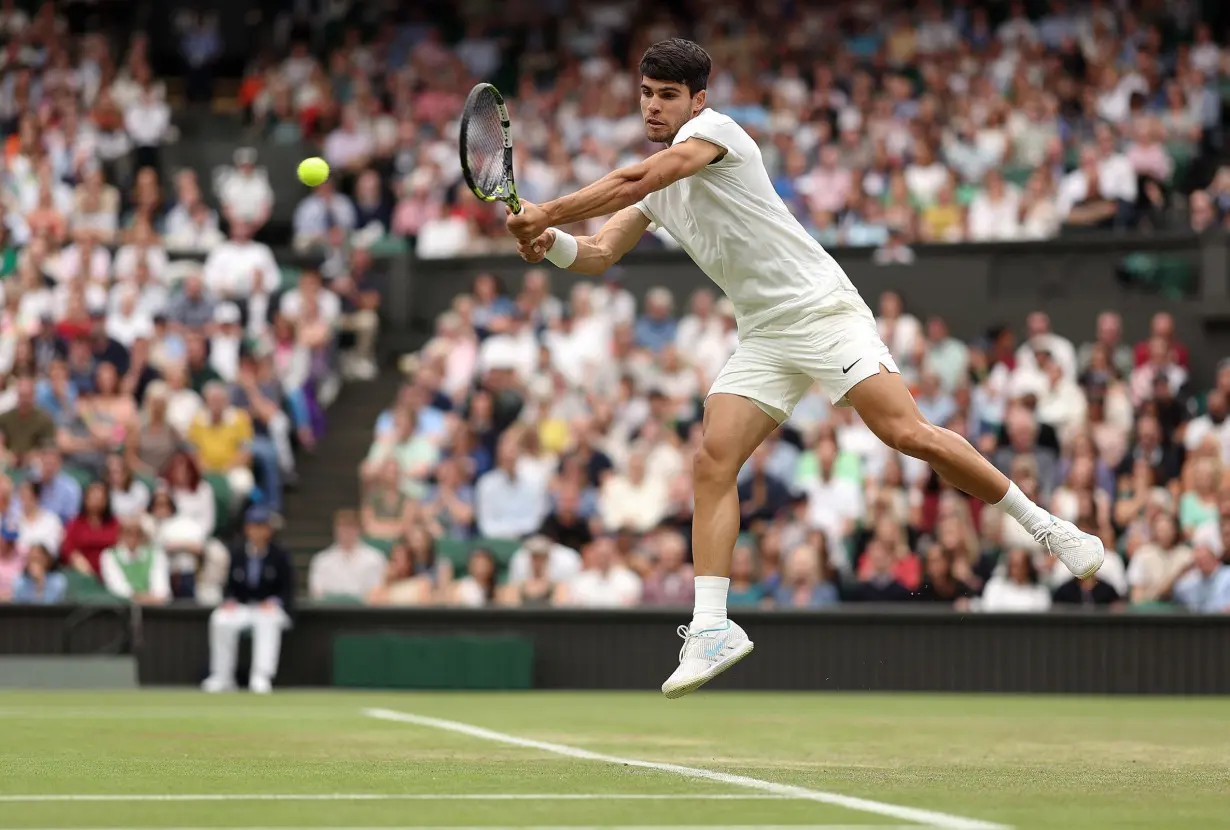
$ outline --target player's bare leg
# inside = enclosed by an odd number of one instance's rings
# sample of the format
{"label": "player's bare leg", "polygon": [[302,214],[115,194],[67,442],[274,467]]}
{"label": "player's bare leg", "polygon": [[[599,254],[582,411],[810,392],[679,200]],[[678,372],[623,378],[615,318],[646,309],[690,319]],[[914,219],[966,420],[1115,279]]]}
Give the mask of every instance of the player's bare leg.
{"label": "player's bare leg", "polygon": [[695,607],[692,623],[678,630],[684,641],[678,668],[662,686],[663,693],[670,698],[683,696],[720,674],[752,650],[752,644],[741,628],[728,619],[726,606],[731,558],[741,522],[736,480],[741,467],[777,426],[777,422],[752,401],[737,395],[719,393],[709,396],[705,404],[702,445],[695,459],[693,472],[694,510],[692,547],[695,573]]}
{"label": "player's bare leg", "polygon": [[1104,557],[1103,543],[1096,537],[1082,532],[1069,522],[1057,519],[1034,503],[960,435],[930,423],[923,417],[902,378],[881,367],[880,373],[859,383],[847,393],[847,398],[871,431],[887,445],[907,455],[925,461],[949,484],[996,507],[1014,518],[1080,579],[1091,575],[1101,567]]}

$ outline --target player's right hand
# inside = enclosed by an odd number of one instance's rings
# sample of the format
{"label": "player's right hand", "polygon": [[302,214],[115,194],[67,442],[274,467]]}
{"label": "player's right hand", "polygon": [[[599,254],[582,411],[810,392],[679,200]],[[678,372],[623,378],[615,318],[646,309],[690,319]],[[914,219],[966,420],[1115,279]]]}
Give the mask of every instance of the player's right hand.
{"label": "player's right hand", "polygon": [[531,241],[518,239],[517,251],[522,259],[529,263],[533,264],[541,262],[554,243],[555,239],[555,233],[554,229],[549,228]]}

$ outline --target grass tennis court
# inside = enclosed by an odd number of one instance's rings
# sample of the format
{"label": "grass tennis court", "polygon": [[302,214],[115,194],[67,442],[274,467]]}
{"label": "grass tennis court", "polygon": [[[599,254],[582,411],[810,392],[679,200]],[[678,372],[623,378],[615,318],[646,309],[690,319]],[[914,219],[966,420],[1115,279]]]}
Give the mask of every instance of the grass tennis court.
{"label": "grass tennis court", "polygon": [[470,828],[691,827],[800,828],[933,826],[962,830],[1013,828],[1207,828],[1226,825],[1230,810],[1230,702],[1223,699],[1143,699],[703,693],[672,703],[655,694],[573,693],[454,694],[282,693],[260,698],[244,694],[216,697],[184,692],[0,694],[0,828],[248,828],[465,827]]}

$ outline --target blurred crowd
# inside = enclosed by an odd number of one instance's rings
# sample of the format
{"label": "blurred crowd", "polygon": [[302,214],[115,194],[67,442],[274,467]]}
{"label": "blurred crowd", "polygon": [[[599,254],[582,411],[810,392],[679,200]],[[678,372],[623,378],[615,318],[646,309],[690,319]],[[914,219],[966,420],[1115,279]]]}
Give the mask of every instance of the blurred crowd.
{"label": "blurred crowd", "polygon": [[[371,377],[370,337],[374,335],[374,299],[362,280],[371,257],[357,249],[335,266],[328,281],[313,271],[288,284],[270,248],[252,237],[268,216],[253,158],[243,152],[215,183],[216,211],[193,170],[166,171],[161,152],[175,137],[165,83],[151,72],[148,38],[139,33],[119,52],[107,35],[74,33],[50,1],[31,17],[5,0],[0,3],[0,34],[3,38],[0,115],[5,131],[0,186],[0,600],[61,600],[70,587],[157,602],[181,597],[217,602],[226,576],[233,517],[253,503],[277,514],[285,485],[294,481],[296,453],[313,447],[324,429],[324,408],[336,394],[342,377]],[[338,332],[349,329],[354,353],[338,359]]]}
{"label": "blurred crowd", "polygon": [[328,163],[348,176],[329,209],[303,207],[295,221],[300,238],[324,234],[329,220],[350,229],[374,224],[416,240],[421,257],[443,257],[508,248],[499,211],[468,196],[455,152],[456,122],[465,94],[477,79],[495,80],[511,99],[517,184],[523,198],[537,203],[568,193],[657,149],[645,141],[637,101],[636,63],[645,46],[668,35],[690,35],[715,58],[707,104],[732,116],[756,138],[776,188],[813,235],[826,245],[883,246],[890,243],[1041,239],[1083,229],[1156,230],[1223,226],[1230,208],[1230,173],[1216,175],[1223,138],[1223,82],[1229,65],[1222,38],[1196,15],[1195,4],[1118,0],[1006,2],[864,0],[856,3],[804,4],[710,0],[665,4],[620,0],[570,4],[556,0],[558,15],[542,14],[540,4],[509,3],[499,16],[458,11],[458,19],[432,26],[416,17],[364,29],[339,23],[334,37],[290,39],[283,51],[254,60],[240,97],[254,123],[272,142],[320,139]]}
{"label": "blurred crowd", "polygon": [[[1091,321],[1086,337],[1074,343],[1052,331],[1046,313],[1031,313],[1020,328],[996,327],[971,343],[952,337],[942,316],[918,320],[892,292],[878,297],[878,326],[927,418],[964,434],[1034,500],[1106,541],[1107,562],[1093,578],[1075,581],[1027,532],[938,481],[927,465],[884,448],[851,409],[834,408],[817,388],[746,465],[740,477],[742,532],[733,556],[731,605],[813,609],[846,602],[922,602],[989,611],[1044,611],[1055,605],[1120,607],[1169,604],[1197,611],[1230,611],[1230,566],[1222,563],[1230,537],[1230,364],[1221,365],[1213,389],[1189,383],[1187,350],[1170,314],[1155,314],[1148,339],[1125,342],[1118,314],[1108,311]],[[407,362],[408,381],[376,425],[371,451],[360,467],[364,502],[337,517],[337,541],[311,564],[310,593],[372,603],[598,607],[691,604],[691,460],[698,445],[703,395],[737,341],[732,306],[704,288],[686,299],[653,288],[640,308],[616,276],[572,284],[566,304],[550,295],[547,271],[534,269],[512,290],[485,273],[437,321],[435,337]]]}

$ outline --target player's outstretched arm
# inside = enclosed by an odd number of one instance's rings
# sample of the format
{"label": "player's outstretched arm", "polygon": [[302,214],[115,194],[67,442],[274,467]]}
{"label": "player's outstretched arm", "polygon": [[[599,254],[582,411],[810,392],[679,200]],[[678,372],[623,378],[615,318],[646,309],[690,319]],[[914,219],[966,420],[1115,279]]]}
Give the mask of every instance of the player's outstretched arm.
{"label": "player's outstretched arm", "polygon": [[523,202],[523,213],[508,216],[508,230],[520,239],[532,241],[550,226],[560,226],[611,214],[633,205],[650,194],[701,170],[725,152],[723,148],[699,138],[691,138],[635,164],[618,169],[573,194],[539,205]]}
{"label": "player's outstretched arm", "polygon": [[[616,263],[635,246],[648,227],[650,221],[637,207],[627,207],[610,218],[595,235],[575,238],[577,249],[576,257],[566,269],[576,273],[595,276],[601,274]],[[536,263],[543,260],[556,242],[556,230],[549,228],[537,238],[529,242],[518,240],[518,252],[527,262]]]}

